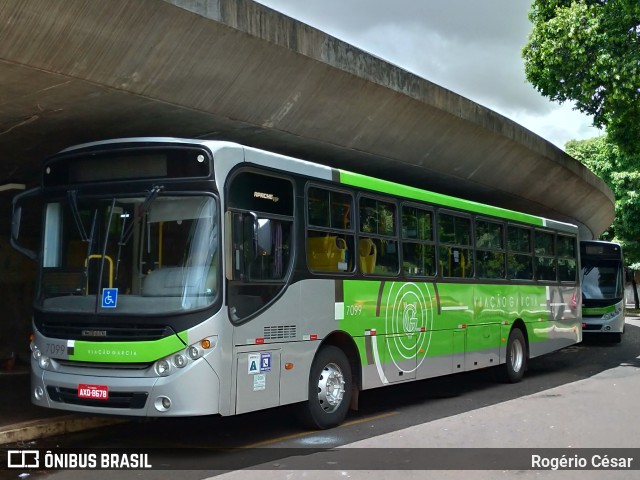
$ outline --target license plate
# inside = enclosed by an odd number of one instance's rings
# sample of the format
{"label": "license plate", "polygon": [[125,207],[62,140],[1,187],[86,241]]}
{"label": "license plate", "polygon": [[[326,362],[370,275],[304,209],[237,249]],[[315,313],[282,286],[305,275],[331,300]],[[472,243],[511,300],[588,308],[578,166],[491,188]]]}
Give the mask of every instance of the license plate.
{"label": "license plate", "polygon": [[108,386],[103,385],[78,384],[78,398],[86,399],[103,400],[108,400]]}

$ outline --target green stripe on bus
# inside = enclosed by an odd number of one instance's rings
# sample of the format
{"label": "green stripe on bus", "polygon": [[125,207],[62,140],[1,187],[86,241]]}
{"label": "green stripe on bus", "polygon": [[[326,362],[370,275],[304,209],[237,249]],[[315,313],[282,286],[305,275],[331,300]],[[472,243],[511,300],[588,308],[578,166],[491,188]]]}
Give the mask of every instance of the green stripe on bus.
{"label": "green stripe on bus", "polygon": [[151,341],[117,342],[99,342],[75,341],[74,346],[74,354],[69,356],[69,360],[89,362],[130,363],[141,363],[152,362],[185,348],[185,342],[181,339],[186,337],[186,333],[174,335],[157,340]]}
{"label": "green stripe on bus", "polygon": [[582,311],[583,315],[584,316],[598,316],[603,315],[607,313],[612,312],[616,310],[616,305],[610,305],[612,306],[602,307],[593,308],[583,307]]}
{"label": "green stripe on bus", "polygon": [[382,193],[400,196],[419,201],[423,201],[437,205],[469,211],[475,213],[531,224],[537,226],[545,226],[542,218],[535,216],[475,202],[423,190],[413,187],[406,186],[392,182],[346,171],[339,170],[341,184],[367,189]]}

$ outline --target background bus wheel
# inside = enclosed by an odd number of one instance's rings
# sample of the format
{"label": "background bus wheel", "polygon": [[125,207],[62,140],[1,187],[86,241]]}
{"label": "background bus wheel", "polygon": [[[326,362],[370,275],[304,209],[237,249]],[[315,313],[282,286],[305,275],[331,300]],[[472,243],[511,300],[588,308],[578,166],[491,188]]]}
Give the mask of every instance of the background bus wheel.
{"label": "background bus wheel", "polygon": [[507,344],[506,359],[506,363],[501,368],[501,379],[506,382],[511,383],[517,383],[522,379],[526,368],[527,354],[526,342],[522,331],[518,328],[513,328],[510,333]]}
{"label": "background bus wheel", "polygon": [[333,427],[341,423],[346,416],[349,407],[352,384],[351,368],[347,358],[343,351],[333,346],[322,347],[316,356],[311,367],[308,401],[301,404],[299,413],[300,419],[305,426],[315,429],[325,429]]}

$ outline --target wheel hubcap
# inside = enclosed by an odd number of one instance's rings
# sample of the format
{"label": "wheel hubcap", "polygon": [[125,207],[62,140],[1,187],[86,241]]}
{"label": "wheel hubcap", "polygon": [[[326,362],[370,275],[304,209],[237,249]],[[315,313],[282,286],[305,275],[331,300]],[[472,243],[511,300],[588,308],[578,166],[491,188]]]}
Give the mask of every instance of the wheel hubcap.
{"label": "wheel hubcap", "polygon": [[514,341],[511,346],[511,362],[512,368],[514,372],[518,372],[521,370],[524,360],[524,349],[522,344],[518,341]]}
{"label": "wheel hubcap", "polygon": [[340,405],[344,397],[345,390],[344,385],[345,385],[344,376],[340,368],[335,363],[331,363],[325,366],[319,377],[318,390],[318,398],[321,408],[328,413],[333,413]]}

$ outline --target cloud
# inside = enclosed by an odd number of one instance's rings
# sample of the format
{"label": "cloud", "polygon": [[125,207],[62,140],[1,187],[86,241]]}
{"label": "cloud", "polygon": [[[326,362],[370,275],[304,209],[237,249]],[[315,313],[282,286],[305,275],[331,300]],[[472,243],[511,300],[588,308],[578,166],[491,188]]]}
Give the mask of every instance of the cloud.
{"label": "cloud", "polygon": [[554,108],[546,115],[535,114],[530,111],[522,111],[513,115],[511,119],[552,143],[558,147],[563,149],[567,141],[574,139],[583,139],[596,137],[602,135],[604,132],[592,126],[591,118],[575,110],[572,105],[565,103]]}
{"label": "cloud", "polygon": [[[553,106],[539,95],[524,77],[523,62],[519,58],[519,46],[512,44],[484,42],[465,43],[452,39],[438,31],[430,30],[414,23],[401,27],[394,25],[380,26],[358,34],[359,43],[368,46],[375,54],[420,76],[484,105],[496,108],[502,113],[525,109],[545,113],[550,112]],[[516,61],[507,62],[503,59],[516,57]]]}
{"label": "cloud", "polygon": [[590,127],[591,119],[571,109],[571,105],[559,105],[544,98],[526,81],[521,51],[527,40],[531,27],[528,17],[529,2],[521,0],[489,0],[485,1],[459,0],[436,1],[414,0],[398,0],[391,2],[380,0],[327,0],[320,2],[313,0],[259,0],[264,4],[386,60],[419,76],[464,96],[513,120],[562,148],[567,140],[586,138],[598,135],[598,131]]}

